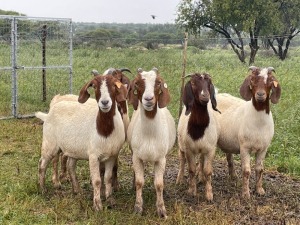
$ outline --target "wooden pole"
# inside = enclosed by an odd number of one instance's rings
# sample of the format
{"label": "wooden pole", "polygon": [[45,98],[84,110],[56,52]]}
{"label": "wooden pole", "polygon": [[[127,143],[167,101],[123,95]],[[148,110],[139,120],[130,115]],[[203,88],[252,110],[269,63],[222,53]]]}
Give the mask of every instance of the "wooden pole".
{"label": "wooden pole", "polygon": [[181,79],[181,84],[180,99],[179,112],[178,117],[179,119],[182,111],[182,100],[183,96],[184,84],[185,79],[184,78],[186,73],[186,69],[187,53],[187,46],[188,38],[188,34],[186,31],[185,34],[184,44],[183,55],[183,69]]}
{"label": "wooden pole", "polygon": [[43,65],[42,74],[42,80],[43,96],[43,101],[45,102],[47,97],[46,84],[46,52],[46,45],[47,29],[47,25],[43,25],[42,30],[42,67]]}

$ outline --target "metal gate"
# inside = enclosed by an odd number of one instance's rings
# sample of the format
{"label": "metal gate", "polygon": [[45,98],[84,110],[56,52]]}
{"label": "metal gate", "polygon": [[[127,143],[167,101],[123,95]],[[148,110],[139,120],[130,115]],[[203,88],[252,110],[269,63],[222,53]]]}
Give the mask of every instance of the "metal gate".
{"label": "metal gate", "polygon": [[53,96],[59,93],[61,94],[72,93],[72,29],[72,19],[40,18],[17,16],[0,16],[0,119],[9,118],[20,118],[33,116],[35,111],[46,111]]}

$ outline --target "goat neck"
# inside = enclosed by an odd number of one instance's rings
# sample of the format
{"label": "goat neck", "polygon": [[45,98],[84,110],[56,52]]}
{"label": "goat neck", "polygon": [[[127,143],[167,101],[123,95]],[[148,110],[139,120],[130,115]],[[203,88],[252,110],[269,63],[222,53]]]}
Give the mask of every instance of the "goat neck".
{"label": "goat neck", "polygon": [[196,101],[195,101],[191,110],[191,113],[188,122],[188,133],[194,141],[195,140],[202,138],[204,134],[206,128],[208,127],[210,119],[209,116],[207,108],[207,104],[204,104],[196,103]]}

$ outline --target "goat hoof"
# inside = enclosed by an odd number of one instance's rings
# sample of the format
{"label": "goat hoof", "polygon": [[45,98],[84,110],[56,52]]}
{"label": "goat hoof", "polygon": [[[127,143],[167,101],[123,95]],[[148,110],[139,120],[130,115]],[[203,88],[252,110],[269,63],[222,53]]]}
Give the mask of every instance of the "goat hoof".
{"label": "goat hoof", "polygon": [[115,199],[111,196],[106,199],[106,200],[108,204],[108,207],[111,208],[116,205],[116,203]]}
{"label": "goat hoof", "polygon": [[260,195],[265,195],[265,190],[262,188],[257,188],[257,193]]}
{"label": "goat hoof", "polygon": [[206,199],[209,203],[213,202],[213,194],[211,193],[207,194],[206,195]]}
{"label": "goat hoof", "polygon": [[140,214],[141,215],[143,211],[143,210],[142,206],[140,206],[136,204],[134,208],[134,212],[137,214]]}
{"label": "goat hoof", "polygon": [[54,182],[53,185],[55,189],[61,189],[61,183],[59,182]]}
{"label": "goat hoof", "polygon": [[188,195],[192,196],[196,196],[197,195],[196,190],[189,188],[187,192],[188,194]]}
{"label": "goat hoof", "polygon": [[93,206],[96,212],[97,211],[102,211],[103,209],[103,207],[101,203],[101,199],[100,201],[94,200],[94,206]]}
{"label": "goat hoof", "polygon": [[250,199],[250,193],[248,192],[243,192],[242,195],[243,198],[246,199]]}
{"label": "goat hoof", "polygon": [[164,205],[160,205],[162,206],[157,207],[157,213],[160,218],[165,218],[166,219],[167,218],[166,209]]}

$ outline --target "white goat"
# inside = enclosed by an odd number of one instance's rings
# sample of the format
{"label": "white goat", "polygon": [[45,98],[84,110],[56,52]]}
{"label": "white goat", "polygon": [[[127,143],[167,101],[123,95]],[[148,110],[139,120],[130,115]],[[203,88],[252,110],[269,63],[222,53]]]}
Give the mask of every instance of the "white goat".
{"label": "white goat", "polygon": [[[69,157],[70,165],[74,165],[74,160],[79,159],[88,159],[92,184],[94,192],[93,203],[95,210],[102,210],[102,205],[100,196],[101,182],[100,171],[99,169],[102,162],[105,166],[105,173],[104,177],[105,183],[105,195],[109,202],[113,202],[111,182],[112,171],[119,152],[125,140],[124,125],[120,114],[117,108],[117,102],[125,101],[127,90],[117,79],[110,75],[105,76],[97,76],[89,82],[81,89],[78,100],[80,103],[72,101],[62,101],[55,104],[50,110],[48,114],[37,112],[36,116],[44,121],[43,130],[43,139],[41,155],[39,162],[39,185],[42,191],[45,192],[45,177],[47,166],[52,158],[61,150],[65,155]],[[87,90],[90,86],[95,89],[95,94],[98,107],[91,106],[88,104],[79,104],[86,102],[90,95]],[[70,174],[73,187],[77,185],[76,174]]]}
{"label": "white goat", "polygon": [[[196,172],[196,156],[200,153],[200,160],[199,167],[202,178],[205,184],[205,196],[207,200],[212,201],[213,199],[213,195],[211,182],[211,178],[213,170],[212,165],[215,153],[220,127],[218,122],[214,115],[213,110],[219,111],[216,108],[217,103],[215,97],[215,90],[209,75],[205,73],[203,74],[196,73],[191,76],[190,82],[189,80],[184,87],[183,100],[185,106],[180,117],[177,130],[178,132],[178,138],[180,166],[176,183],[181,183],[183,179],[186,159],[187,160],[189,171],[189,194],[196,196],[197,189],[195,176]],[[212,109],[209,104],[209,101],[212,103]]]}
{"label": "white goat", "polygon": [[154,171],[155,175],[154,182],[157,197],[156,204],[158,216],[167,217],[163,197],[163,191],[164,185],[163,178],[166,162],[166,156],[173,146],[176,138],[176,131],[174,119],[166,107],[170,100],[170,97],[167,85],[161,77],[156,68],[148,72],[140,70],[139,68],[137,77],[131,82],[131,88],[129,94],[129,102],[133,104],[134,112],[128,128],[128,141],[132,151],[132,157],[133,167],[135,174],[136,200],[134,210],[138,213],[142,213],[143,207],[142,189],[144,184],[144,162],[150,162],[154,164]]}
{"label": "white goat", "polygon": [[[221,150],[225,152],[227,158],[230,177],[236,177],[232,156],[232,154],[240,154],[242,167],[243,185],[242,196],[250,199],[249,180],[251,172],[250,161],[250,154],[255,152],[256,158],[255,170],[256,174],[256,192],[262,196],[265,192],[262,185],[263,161],[266,155],[267,149],[271,142],[274,132],[274,125],[269,100],[274,104],[278,102],[281,94],[281,87],[273,74],[274,70],[272,67],[266,68],[258,68],[253,66],[250,67],[251,73],[244,81],[240,89],[240,94],[246,101],[240,100],[234,96],[218,94],[216,98],[218,102],[219,108],[223,113],[218,116],[221,129],[218,144]],[[228,102],[232,102],[232,106],[228,107]]]}

